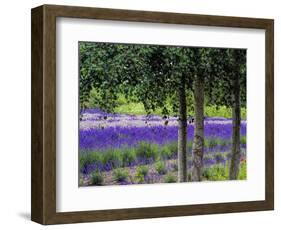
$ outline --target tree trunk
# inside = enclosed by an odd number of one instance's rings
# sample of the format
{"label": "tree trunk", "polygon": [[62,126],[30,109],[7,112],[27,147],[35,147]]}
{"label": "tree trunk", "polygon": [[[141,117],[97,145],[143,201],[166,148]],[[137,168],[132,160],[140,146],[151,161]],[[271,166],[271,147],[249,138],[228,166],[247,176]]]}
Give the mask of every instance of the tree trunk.
{"label": "tree trunk", "polygon": [[237,73],[234,77],[233,82],[233,92],[234,90],[233,97],[232,118],[232,153],[230,165],[229,175],[229,179],[232,180],[236,180],[238,176],[239,172],[240,156],[241,155],[240,150],[240,125],[241,121],[240,112],[240,89],[239,76]]}
{"label": "tree trunk", "polygon": [[178,132],[178,182],[186,182],[187,180],[187,155],[186,151],[187,141],[187,115],[186,102],[185,85],[185,81],[184,77],[182,77],[181,82],[178,93],[179,99],[179,116],[178,125],[179,123]]}
{"label": "tree trunk", "polygon": [[192,150],[192,181],[201,181],[202,170],[203,166],[203,162],[204,142],[204,78],[203,78],[199,76],[195,76],[194,87],[194,101],[195,117],[194,136]]}

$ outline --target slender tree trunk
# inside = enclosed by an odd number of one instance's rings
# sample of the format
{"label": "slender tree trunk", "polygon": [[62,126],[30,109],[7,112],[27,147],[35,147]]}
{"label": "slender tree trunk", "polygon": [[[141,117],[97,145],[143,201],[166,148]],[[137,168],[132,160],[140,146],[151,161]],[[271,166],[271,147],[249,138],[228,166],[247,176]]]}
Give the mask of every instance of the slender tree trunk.
{"label": "slender tree trunk", "polygon": [[240,110],[240,89],[239,76],[237,73],[234,77],[233,82],[233,92],[234,90],[233,97],[232,118],[232,153],[230,165],[229,175],[229,179],[232,180],[236,180],[238,176],[239,172],[240,156],[241,156],[240,149],[240,125],[241,121]]}
{"label": "slender tree trunk", "polygon": [[194,136],[192,150],[192,181],[201,181],[202,170],[203,166],[204,141],[204,78],[203,78],[199,76],[195,76],[194,87],[194,99],[195,119]]}
{"label": "slender tree trunk", "polygon": [[187,130],[186,132],[187,126],[187,117],[186,100],[185,85],[185,81],[184,77],[182,77],[181,82],[178,93],[179,99],[179,118],[178,122],[179,126],[178,131],[178,181],[181,182],[186,182],[187,180],[187,155],[186,151],[187,141]]}

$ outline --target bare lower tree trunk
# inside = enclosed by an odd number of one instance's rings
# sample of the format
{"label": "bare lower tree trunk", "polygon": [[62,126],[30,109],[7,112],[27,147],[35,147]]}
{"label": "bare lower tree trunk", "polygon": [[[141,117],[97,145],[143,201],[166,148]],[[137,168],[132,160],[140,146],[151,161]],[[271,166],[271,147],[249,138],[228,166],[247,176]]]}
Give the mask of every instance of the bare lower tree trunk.
{"label": "bare lower tree trunk", "polygon": [[232,180],[236,180],[238,176],[239,172],[240,156],[241,156],[240,147],[240,125],[241,121],[240,110],[240,90],[239,75],[235,75],[233,81],[233,92],[234,90],[233,97],[232,118],[232,153],[230,165],[229,175],[229,179]]}
{"label": "bare lower tree trunk", "polygon": [[204,141],[204,80],[203,78],[199,76],[195,76],[194,87],[194,99],[195,119],[194,136],[192,150],[192,181],[201,181],[202,170],[203,166]]}
{"label": "bare lower tree trunk", "polygon": [[178,93],[179,99],[179,116],[178,125],[179,123],[178,132],[178,182],[186,182],[187,180],[187,156],[186,152],[187,140],[187,130],[186,132],[187,126],[187,115],[186,102],[185,85],[185,81],[183,77],[182,76],[181,83]]}

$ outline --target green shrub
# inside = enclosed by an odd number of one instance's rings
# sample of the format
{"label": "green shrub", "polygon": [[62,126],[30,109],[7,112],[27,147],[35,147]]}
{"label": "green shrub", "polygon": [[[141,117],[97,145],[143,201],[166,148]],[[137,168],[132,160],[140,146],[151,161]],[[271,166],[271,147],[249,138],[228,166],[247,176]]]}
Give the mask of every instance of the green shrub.
{"label": "green shrub", "polygon": [[178,151],[178,143],[176,142],[172,142],[168,144],[166,144],[166,145],[169,150],[172,154],[176,154]]}
{"label": "green shrub", "polygon": [[215,165],[204,169],[202,174],[203,178],[205,178],[207,180],[215,181],[228,180],[228,174],[227,167],[225,167],[222,165]]}
{"label": "green shrub", "polygon": [[144,182],[145,178],[146,175],[147,177],[149,170],[148,166],[144,165],[140,165],[142,166],[138,166],[136,170],[136,178],[139,183],[140,183]]}
{"label": "green shrub", "polygon": [[91,174],[91,184],[94,185],[102,185],[103,181],[103,174],[101,172],[97,171],[93,172]]}
{"label": "green shrub", "polygon": [[87,153],[83,153],[79,155],[79,161],[80,169],[84,167],[89,164],[95,163],[99,163],[102,162],[101,153],[97,152],[85,152]]}
{"label": "green shrub", "polygon": [[159,161],[155,163],[155,168],[157,172],[161,175],[166,174],[167,170],[165,164],[165,162],[163,161]]}
{"label": "green shrub", "polygon": [[128,170],[120,168],[116,168],[118,169],[114,169],[113,172],[113,176],[115,180],[119,182],[123,182],[127,180],[129,176],[129,174]]}
{"label": "green shrub", "polygon": [[159,149],[158,145],[149,143],[144,141],[140,142],[139,143],[135,150],[136,152],[136,156],[142,158],[151,159],[155,160],[158,156]]}
{"label": "green shrub", "polygon": [[174,154],[175,153],[171,151],[168,145],[164,145],[161,149],[160,152],[160,156],[161,154],[162,159],[171,159]]}
{"label": "green shrub", "polygon": [[115,168],[122,166],[122,153],[120,149],[110,149],[106,150],[102,155],[102,160],[103,164],[110,163],[114,169]]}
{"label": "green shrub", "polygon": [[177,178],[174,174],[170,173],[169,172],[166,176],[165,174],[164,181],[166,183],[173,183],[177,182]]}
{"label": "green shrub", "polygon": [[137,175],[141,175],[146,176],[148,173],[149,169],[147,165],[141,165],[137,167]]}
{"label": "green shrub", "polygon": [[126,148],[122,150],[122,160],[123,166],[127,166],[134,162],[136,159],[136,153],[134,149],[132,148]]}

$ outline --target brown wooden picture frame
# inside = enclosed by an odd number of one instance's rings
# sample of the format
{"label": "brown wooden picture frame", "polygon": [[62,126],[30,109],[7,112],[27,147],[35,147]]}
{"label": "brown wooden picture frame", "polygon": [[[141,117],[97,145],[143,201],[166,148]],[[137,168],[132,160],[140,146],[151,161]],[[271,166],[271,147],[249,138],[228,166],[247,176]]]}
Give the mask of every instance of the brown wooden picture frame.
{"label": "brown wooden picture frame", "polygon": [[[31,171],[32,175],[31,198],[31,220],[43,224],[56,224],[82,222],[118,220],[163,217],[238,212],[268,210],[274,210],[274,72],[274,21],[270,19],[264,19],[217,16],[171,13],[139,11],[83,7],[48,5],[45,5],[32,9],[32,123],[32,166]],[[179,24],[211,26],[265,29],[265,64],[266,114],[265,161],[265,200],[259,201],[206,204],[173,206],[104,210],[98,211],[56,212],[56,21],[56,17],[65,17],[140,22]]]}

